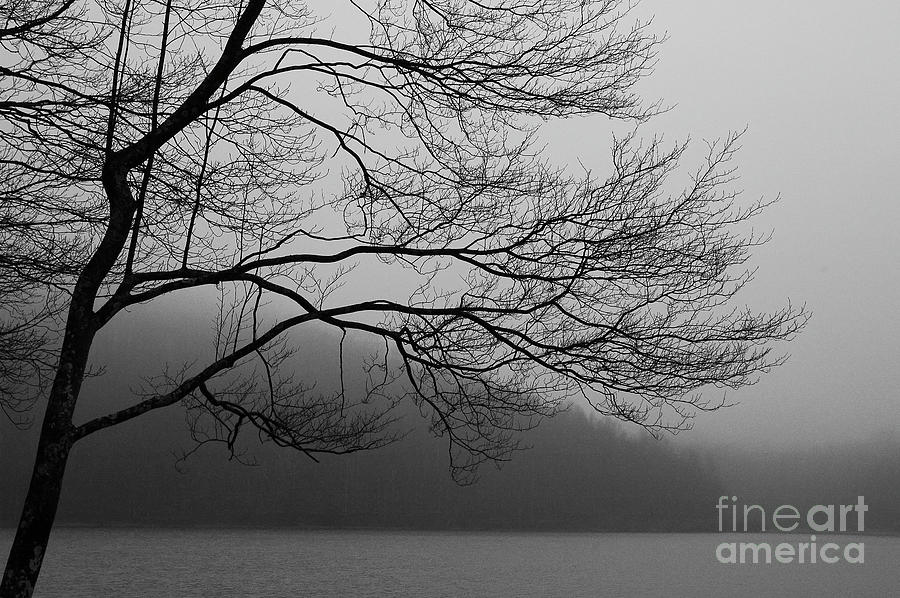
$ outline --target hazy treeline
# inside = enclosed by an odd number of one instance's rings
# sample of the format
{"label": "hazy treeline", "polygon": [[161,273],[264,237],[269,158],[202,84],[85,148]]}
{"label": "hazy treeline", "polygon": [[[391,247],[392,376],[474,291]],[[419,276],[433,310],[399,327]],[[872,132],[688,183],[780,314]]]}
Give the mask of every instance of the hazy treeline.
{"label": "hazy treeline", "polygon": [[[825,444],[805,449],[752,450],[736,446],[701,444],[685,449],[690,434],[658,443],[640,430],[586,414],[578,407],[545,422],[522,438],[533,449],[517,453],[501,470],[483,465],[479,482],[469,487],[456,487],[447,472],[446,442],[429,437],[416,410],[408,406],[400,427],[411,432],[401,442],[378,451],[324,459],[317,465],[298,452],[263,445],[251,451],[259,466],[249,467],[230,461],[222,447],[204,448],[176,467],[178,454],[193,447],[180,408],[172,407],[85,440],[75,448],[66,477],[58,521],[65,524],[325,526],[493,529],[674,530],[716,531],[718,520],[715,504],[719,495],[738,496],[738,504],[782,505],[851,504],[862,494],[870,506],[866,530],[900,531],[900,439],[890,436],[859,445]],[[108,375],[90,379],[86,384],[94,401],[85,405],[80,420],[128,404],[139,371],[158,371],[165,362],[188,358],[198,351],[197,326],[181,317],[157,318],[153,327],[125,327],[108,335],[97,362],[108,366]],[[22,433],[0,419],[0,525],[15,525],[32,466],[40,413],[35,413],[35,428]],[[327,392],[338,355],[321,339],[315,351],[305,351],[303,376],[322,380],[321,389]],[[144,341],[137,360],[121,357],[137,338]]]}
{"label": "hazy treeline", "polygon": [[[711,467],[696,454],[674,449],[672,443],[657,442],[645,434],[625,434],[618,425],[590,417],[577,408],[544,422],[524,439],[534,448],[517,454],[500,471],[490,465],[483,466],[478,483],[461,488],[448,479],[445,443],[426,435],[412,413],[403,420],[408,427],[419,426],[399,443],[378,451],[325,459],[318,464],[295,452],[260,446],[253,453],[259,465],[250,467],[229,461],[220,448],[199,451],[177,467],[174,451],[192,446],[186,437],[172,435],[171,429],[181,429],[175,412],[159,416],[148,426],[127,426],[79,448],[71,463],[58,519],[65,524],[261,525],[478,529],[490,528],[617,530],[708,530],[714,513],[710,507],[721,489]],[[5,430],[1,441],[3,491],[0,495],[0,524],[13,525],[25,488],[31,463],[30,434]]]}
{"label": "hazy treeline", "polygon": [[[792,504],[803,510],[815,504],[852,504],[862,494],[867,502],[866,531],[900,532],[900,458],[900,442],[890,437],[863,444],[835,444],[799,449],[762,450],[700,444],[687,451],[680,442],[654,440],[647,435],[573,409],[543,423],[523,438],[532,448],[518,453],[499,470],[488,464],[481,469],[481,480],[469,487],[456,487],[447,474],[446,444],[427,435],[416,413],[406,413],[401,424],[412,431],[401,442],[378,451],[324,459],[318,464],[293,451],[263,445],[252,450],[257,467],[232,462],[220,447],[205,448],[179,464],[177,454],[192,447],[178,409],[155,415],[139,425],[128,425],[78,446],[67,477],[58,521],[64,524],[373,527],[449,529],[507,529],[716,531],[718,522],[715,504],[719,495],[736,496],[738,505],[762,504],[769,513],[780,504]],[[25,492],[33,456],[35,430],[19,432],[4,423],[0,429],[0,526],[14,525]],[[751,521],[751,532],[759,530],[757,521]]]}
{"label": "hazy treeline", "polygon": [[[769,515],[778,505],[791,504],[803,511],[814,505],[856,504],[858,496],[864,496],[868,511],[865,515],[865,532],[900,532],[900,439],[883,436],[864,443],[843,443],[827,442],[794,449],[749,450],[732,447],[726,449],[710,447],[703,452],[713,457],[726,495],[738,497],[737,505],[756,504],[763,505]],[[848,531],[856,531],[856,519],[854,515],[848,522]],[[759,531],[759,522],[750,519],[751,531]],[[771,530],[770,515],[766,529]]]}
{"label": "hazy treeline", "polygon": [[[658,442],[645,433],[589,414],[576,407],[548,420],[521,438],[532,449],[518,452],[499,471],[490,464],[482,466],[478,483],[460,488],[449,478],[446,441],[428,435],[426,422],[411,404],[401,409],[400,428],[410,433],[398,443],[376,451],[322,459],[317,465],[299,452],[270,446],[252,447],[257,467],[231,462],[222,446],[206,447],[179,464],[179,454],[194,447],[184,423],[184,411],[175,405],[84,440],[76,446],[66,474],[58,522],[65,524],[325,526],[358,527],[659,530],[711,530],[716,521],[713,506],[721,485],[710,462],[669,442]],[[79,421],[128,405],[141,375],[194,357],[204,349],[199,316],[181,305],[170,313],[135,313],[135,320],[106,332],[95,359],[107,373],[87,380]],[[15,525],[30,475],[41,414],[36,412],[34,429],[20,433],[0,419],[0,525]],[[298,374],[317,383],[317,389],[327,393],[335,385],[338,339],[309,337]],[[347,341],[345,364],[353,363],[370,348]],[[362,385],[357,368],[347,366],[349,389]]]}

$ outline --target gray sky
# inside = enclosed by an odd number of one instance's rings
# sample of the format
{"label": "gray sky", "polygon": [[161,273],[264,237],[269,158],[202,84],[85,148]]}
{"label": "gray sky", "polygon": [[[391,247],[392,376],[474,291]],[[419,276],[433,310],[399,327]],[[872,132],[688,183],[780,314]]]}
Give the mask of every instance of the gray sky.
{"label": "gray sky", "polygon": [[742,443],[789,443],[900,434],[900,318],[898,314],[900,235],[900,167],[900,78],[897,71],[900,52],[900,3],[871,0],[857,3],[811,0],[737,2],[716,0],[645,0],[641,10],[656,13],[655,28],[667,31],[671,39],[662,47],[656,72],[643,88],[646,95],[661,97],[675,109],[659,118],[653,126],[675,137],[714,138],[749,125],[738,160],[746,200],[781,194],[782,200],[759,219],[760,227],[775,229],[775,239],[755,253],[761,272],[746,298],[753,306],[769,307],[786,298],[807,303],[814,315],[805,332],[788,347],[793,359],[754,386],[728,396],[742,405],[698,419],[691,437]]}
{"label": "gray sky", "polygon": [[[789,299],[809,306],[814,317],[802,335],[784,348],[793,358],[755,386],[727,395],[739,406],[697,418],[695,431],[680,437],[688,442],[711,440],[740,446],[862,440],[877,436],[900,436],[900,368],[896,367],[900,340],[898,245],[900,170],[894,165],[900,155],[900,84],[894,59],[900,56],[900,4],[870,1],[854,5],[810,0],[740,2],[717,0],[644,0],[637,13],[655,16],[653,29],[670,37],[661,48],[656,73],[641,84],[638,91],[649,100],[661,99],[674,108],[651,122],[642,133],[662,132],[671,143],[691,136],[700,151],[703,139],[714,139],[749,126],[737,162],[746,199],[783,197],[755,223],[762,230],[774,229],[775,239],[755,252],[755,264],[761,267],[755,283],[739,298],[758,309],[778,309]],[[599,169],[609,164],[610,130],[625,132],[633,127],[594,118],[590,123],[570,121],[549,127],[551,149],[560,160],[579,159]],[[187,313],[156,317],[174,329],[200,316]],[[685,156],[683,174],[695,169],[702,151]],[[166,355],[171,343],[156,348]]]}

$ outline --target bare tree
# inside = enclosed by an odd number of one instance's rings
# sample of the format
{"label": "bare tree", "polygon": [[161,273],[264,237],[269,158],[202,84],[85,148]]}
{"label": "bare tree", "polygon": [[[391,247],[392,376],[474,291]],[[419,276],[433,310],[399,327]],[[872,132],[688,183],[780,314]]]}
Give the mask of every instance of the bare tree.
{"label": "bare tree", "polygon": [[[613,142],[611,169],[601,176],[552,165],[538,144],[544,120],[595,114],[639,123],[655,113],[632,93],[633,84],[652,67],[659,40],[630,15],[630,3],[617,0],[354,1],[316,11],[312,2],[245,0],[196,5],[175,0],[25,0],[4,7],[0,142],[2,281],[28,290],[34,310],[10,308],[4,323],[0,361],[35,366],[17,373],[47,403],[33,476],[0,591],[4,598],[31,595],[44,555],[70,450],[82,438],[150,411],[182,403],[198,440],[234,444],[245,428],[310,455],[372,449],[392,440],[390,407],[411,399],[450,448],[454,475],[464,481],[481,461],[507,459],[517,434],[581,395],[598,411],[657,431],[682,429],[693,410],[716,408],[696,394],[703,387],[740,387],[780,361],[770,343],[794,335],[807,316],[792,306],[767,315],[733,307],[731,299],[753,276],[745,265],[751,249],[763,239],[740,230],[765,204],[740,205],[729,186],[736,135],[714,144],[687,188],[675,191],[667,181],[685,148],[629,135]],[[106,416],[79,423],[72,421],[96,333],[131,306],[169,295],[204,298],[220,292],[213,357],[149,379],[145,394]],[[367,362],[367,392],[320,394],[294,378],[297,332],[312,326],[331,328],[340,336],[377,338],[383,348]],[[24,334],[42,330],[53,359],[22,353]],[[51,363],[48,391],[35,379]],[[387,291],[372,291],[374,279],[392,281]],[[28,403],[7,394],[6,407]]]}

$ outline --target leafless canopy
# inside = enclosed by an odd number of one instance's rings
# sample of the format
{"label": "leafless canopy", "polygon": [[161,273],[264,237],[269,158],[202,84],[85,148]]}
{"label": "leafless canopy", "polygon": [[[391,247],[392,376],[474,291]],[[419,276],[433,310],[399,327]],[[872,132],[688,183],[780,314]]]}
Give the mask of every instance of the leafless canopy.
{"label": "leafless canopy", "polygon": [[[733,304],[734,295],[749,281],[748,252],[762,240],[744,226],[765,204],[740,204],[730,186],[737,135],[715,142],[685,189],[673,189],[669,179],[685,148],[629,135],[614,141],[610,165],[602,175],[552,164],[541,145],[541,126],[550,119],[592,115],[641,122],[654,114],[631,90],[652,66],[659,41],[621,0],[406,0],[327,2],[236,0],[200,4],[178,0],[24,0],[6,4],[0,29],[0,250],[0,284],[5,312],[0,333],[2,369],[69,362],[68,348],[51,358],[21,350],[40,346],[22,336],[46,330],[43,304],[56,306],[60,332],[80,317],[89,338],[130,306],[175,293],[186,298],[220,292],[222,302],[210,313],[218,334],[213,358],[158,378],[131,406],[72,428],[73,440],[156,409],[183,402],[199,438],[233,444],[242,428],[311,454],[372,448],[390,440],[390,409],[398,400],[415,400],[437,434],[448,439],[456,474],[466,474],[481,461],[506,458],[520,431],[580,395],[600,412],[657,430],[682,428],[694,410],[716,407],[698,396],[699,389],[743,386],[780,360],[770,343],[791,337],[806,319],[801,308],[760,314]],[[373,338],[380,349],[365,365],[370,378],[365,393],[318,394],[291,375],[303,354],[293,351],[297,330],[330,327],[341,340]],[[6,410],[26,400],[4,384]],[[34,381],[33,372],[13,368],[21,382]]]}

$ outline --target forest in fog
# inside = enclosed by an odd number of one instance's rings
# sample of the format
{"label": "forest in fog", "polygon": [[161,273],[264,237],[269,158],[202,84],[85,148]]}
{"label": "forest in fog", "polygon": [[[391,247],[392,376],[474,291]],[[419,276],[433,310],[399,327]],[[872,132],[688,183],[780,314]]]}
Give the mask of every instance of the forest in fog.
{"label": "forest in fog", "polygon": [[[895,499],[900,470],[897,442],[886,439],[861,446],[839,445],[784,451],[700,445],[687,449],[681,439],[656,441],[647,434],[572,408],[523,436],[530,449],[516,453],[501,469],[485,464],[475,485],[460,487],[448,476],[446,444],[427,435],[415,413],[406,413],[402,424],[412,430],[402,441],[381,450],[323,459],[316,464],[302,454],[269,446],[255,447],[245,457],[256,460],[256,466],[230,461],[222,447],[207,447],[179,463],[178,454],[192,447],[177,410],[157,416],[145,426],[126,426],[81,446],[71,462],[60,512],[61,525],[266,526],[382,528],[664,531],[716,531],[715,501],[720,494],[737,495],[740,503],[758,503],[766,506],[852,503],[860,493],[870,506],[866,531],[900,531],[900,507]],[[0,525],[13,526],[27,481],[34,435],[4,426],[0,438],[0,479],[4,480],[0,501]]]}
{"label": "forest in fog", "polygon": [[[221,447],[206,448],[177,463],[177,451],[192,447],[190,439],[165,431],[179,428],[157,418],[153,426],[124,428],[112,432],[106,441],[114,445],[87,442],[74,460],[64,493],[59,520],[64,524],[268,525],[477,529],[489,528],[641,530],[656,529],[694,529],[702,527],[720,487],[710,468],[696,453],[673,450],[670,443],[658,443],[648,436],[623,433],[616,425],[589,417],[575,408],[547,421],[524,439],[534,448],[519,452],[499,470],[491,465],[482,466],[477,484],[458,486],[448,476],[445,444],[416,429],[396,444],[377,451],[327,458],[316,464],[300,453],[259,446],[245,457],[257,462],[252,467],[231,460]],[[15,492],[26,487],[30,435],[6,431],[3,436],[3,478],[10,482],[0,501],[3,524],[12,526],[20,498]]]}
{"label": "forest in fog", "polygon": [[[855,503],[858,495],[867,496],[869,530],[900,531],[900,503],[895,500],[900,472],[900,439],[888,436],[853,445],[822,439],[818,445],[802,438],[793,449],[695,441],[690,432],[655,440],[643,429],[593,414],[576,405],[520,437],[529,449],[517,452],[498,469],[489,463],[481,466],[477,483],[462,488],[450,479],[446,441],[428,434],[428,423],[412,405],[400,405],[398,430],[408,433],[401,441],[382,449],[341,456],[321,456],[318,464],[294,450],[245,442],[247,465],[231,459],[222,444],[204,447],[181,462],[178,458],[196,446],[188,433],[184,410],[176,405],[79,442],[68,467],[58,521],[63,525],[263,526],[455,529],[717,531],[716,501],[720,495],[739,496],[739,503],[767,506]],[[129,404],[143,376],[195,357],[205,349],[202,305],[194,304],[136,312],[132,320],[106,331],[94,360],[102,374],[87,379],[80,420]],[[37,426],[22,432],[0,419],[0,526],[14,526],[27,486],[37,438]],[[303,338],[311,350],[303,351],[299,376],[317,382],[316,390],[327,393],[337,385],[338,337],[315,335]],[[350,338],[344,345],[345,383],[352,393],[365,384],[356,365],[371,348]]]}

